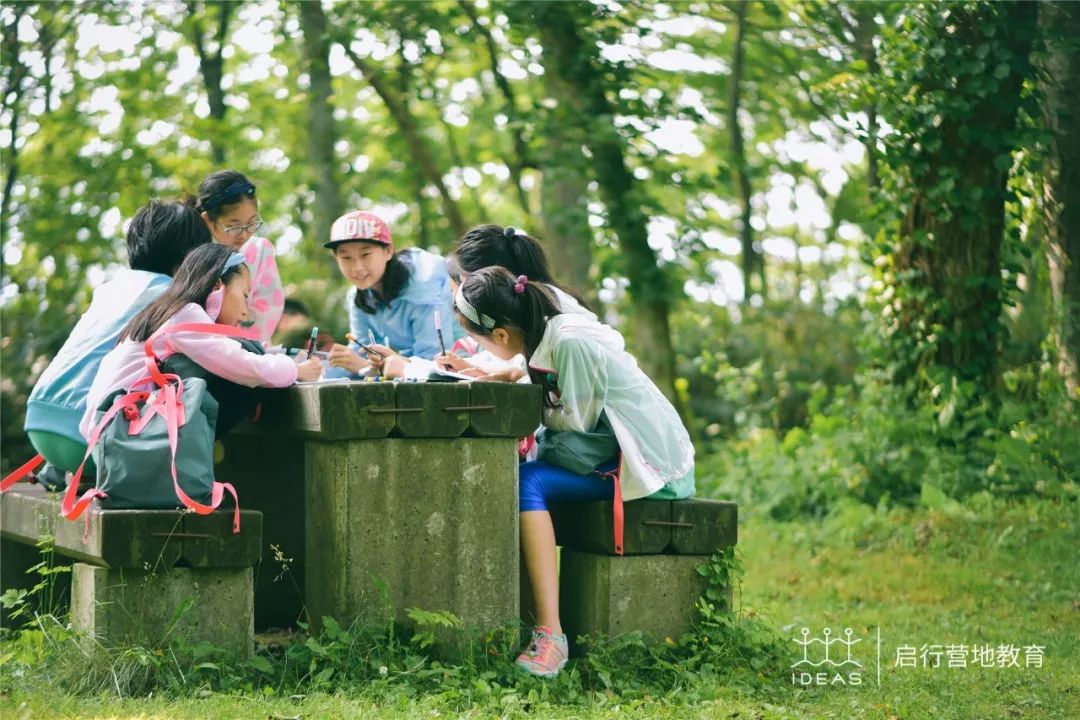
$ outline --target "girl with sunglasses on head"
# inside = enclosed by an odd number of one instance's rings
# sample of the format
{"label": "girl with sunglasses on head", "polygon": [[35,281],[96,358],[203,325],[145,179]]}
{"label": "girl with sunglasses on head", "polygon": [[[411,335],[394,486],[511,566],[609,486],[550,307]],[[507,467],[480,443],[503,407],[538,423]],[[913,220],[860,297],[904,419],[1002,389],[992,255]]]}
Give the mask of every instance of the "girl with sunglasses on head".
{"label": "girl with sunglasses on head", "polygon": [[234,170],[224,170],[209,175],[202,181],[196,198],[191,198],[189,202],[201,215],[215,241],[241,254],[251,273],[251,301],[250,316],[244,326],[253,328],[256,339],[268,345],[282,315],[285,301],[282,283],[276,263],[274,245],[267,239],[256,234],[264,224],[259,215],[256,188],[242,173]]}

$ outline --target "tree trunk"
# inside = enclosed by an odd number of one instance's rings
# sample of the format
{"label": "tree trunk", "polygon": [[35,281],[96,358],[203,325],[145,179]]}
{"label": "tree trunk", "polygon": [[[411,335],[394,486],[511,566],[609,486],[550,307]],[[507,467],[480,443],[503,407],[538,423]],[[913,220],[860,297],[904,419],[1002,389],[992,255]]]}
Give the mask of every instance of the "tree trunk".
{"label": "tree trunk", "polygon": [[753,294],[753,280],[755,273],[759,279],[758,293],[764,298],[767,293],[764,257],[755,246],[753,228],[751,224],[752,208],[752,189],[739,115],[742,74],[744,63],[744,39],[748,2],[737,2],[733,8],[736,20],[733,58],[728,90],[727,121],[731,139],[732,159],[732,180],[738,192],[740,211],[740,237],[742,252],[742,269],[744,284],[743,302],[747,303]]}
{"label": "tree trunk", "polygon": [[331,224],[345,211],[334,172],[337,165],[334,148],[337,138],[331,100],[333,93],[329,64],[331,41],[327,31],[327,19],[320,1],[299,3],[300,21],[303,37],[303,52],[309,78],[308,131],[308,163],[315,188],[315,233],[318,243],[311,247],[319,248],[329,237]]}
{"label": "tree trunk", "polygon": [[580,11],[577,5],[562,3],[535,3],[530,6],[544,47],[543,60],[548,72],[553,72],[582,98],[588,124],[587,137],[601,196],[607,207],[610,226],[618,237],[630,290],[633,312],[634,339],[641,365],[659,387],[678,407],[682,406],[675,389],[675,366],[669,321],[670,308],[667,278],[658,263],[658,258],[648,242],[647,217],[643,210],[643,191],[627,166],[624,155],[624,143],[614,125],[613,110],[607,98],[604,75],[597,66],[596,47],[582,38],[574,13]]}
{"label": "tree trunk", "polygon": [[545,133],[541,187],[541,211],[544,227],[544,245],[557,279],[579,293],[594,307],[599,307],[595,285],[590,276],[593,231],[588,222],[588,177],[584,158],[580,150],[586,139],[582,131],[585,115],[575,91],[552,71],[544,74],[545,94],[557,101],[557,106],[549,112]]}
{"label": "tree trunk", "polygon": [[[222,84],[224,63],[223,52],[234,3],[220,0],[215,1],[207,0],[202,10],[194,1],[187,4],[189,14],[192,40],[200,60],[199,66],[207,92],[210,115],[219,131],[213,133],[210,139],[213,160],[219,167],[224,165],[226,161],[225,143],[221,140],[221,130],[226,114],[225,94]],[[213,55],[207,52],[200,15],[211,6],[216,6],[218,10],[218,22],[214,37],[217,46]]]}
{"label": "tree trunk", "polygon": [[[21,118],[21,103],[23,92],[23,80],[27,73],[21,58],[21,44],[18,37],[18,26],[24,11],[23,6],[15,5],[9,8],[10,13],[9,22],[5,23],[2,32],[2,50],[5,61],[2,65],[4,83],[2,100],[4,109],[10,112],[9,143],[3,160],[6,168],[3,196],[0,202],[0,231],[4,238],[8,238],[13,191],[18,175],[18,131]],[[3,260],[0,256],[0,267],[3,267]]]}
{"label": "tree trunk", "polygon": [[[867,73],[872,79],[879,74],[879,65],[874,41],[878,34],[878,27],[874,17],[879,10],[869,3],[857,3],[852,8],[856,20],[853,32],[855,39],[855,49],[860,59],[866,63]],[[867,186],[872,194],[879,188],[878,153],[877,149],[878,117],[877,105],[871,101],[865,108],[867,116],[867,137],[865,143],[867,154]]]}
{"label": "tree trunk", "polygon": [[[900,247],[896,257],[898,294],[903,301],[901,336],[919,344],[912,355],[901,356],[901,377],[914,377],[922,364],[943,367],[957,380],[973,382],[979,389],[978,397],[996,401],[999,376],[998,362],[1002,309],[1001,261],[1012,135],[1015,128],[1022,84],[1030,74],[1028,59],[1035,30],[1035,4],[983,4],[950,6],[949,16],[939,16],[937,44],[922,52],[919,63],[949,70],[936,75],[911,69],[912,93],[921,97],[950,86],[972,84],[942,101],[938,124],[923,123],[916,108],[907,107],[896,97],[899,135],[894,141],[919,145],[921,156],[899,169],[910,174],[914,194],[901,229]],[[971,69],[982,45],[990,45],[991,58],[1009,58],[985,72]],[[992,72],[996,86],[992,91],[973,82]],[[925,53],[940,47],[946,56],[932,59]],[[943,12],[933,5],[930,13]]]}
{"label": "tree trunk", "polygon": [[1048,260],[1055,319],[1055,331],[1059,370],[1066,384],[1069,399],[1080,400],[1080,53],[1070,47],[1080,35],[1080,4],[1040,2],[1040,22],[1043,37],[1051,38],[1043,75],[1044,114],[1047,127],[1053,134],[1044,177],[1044,208],[1048,241]]}
{"label": "tree trunk", "polygon": [[513,145],[514,156],[507,158],[507,166],[515,186],[518,201],[525,213],[530,214],[529,204],[522,182],[523,169],[532,165],[530,154],[518,118],[517,105],[512,87],[499,68],[499,58],[495,41],[487,26],[482,24],[471,0],[458,0],[458,4],[470,19],[474,31],[484,38],[492,74],[496,84],[504,98],[509,127]]}

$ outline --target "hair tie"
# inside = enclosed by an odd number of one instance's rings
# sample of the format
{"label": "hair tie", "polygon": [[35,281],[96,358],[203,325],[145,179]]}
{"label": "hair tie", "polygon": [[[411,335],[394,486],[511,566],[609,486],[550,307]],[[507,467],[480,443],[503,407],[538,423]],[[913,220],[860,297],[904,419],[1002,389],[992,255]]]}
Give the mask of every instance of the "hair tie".
{"label": "hair tie", "polygon": [[511,226],[506,226],[503,231],[503,235],[507,238],[514,238],[518,232]]}
{"label": "hair tie", "polygon": [[519,295],[524,293],[526,285],[528,284],[528,279],[526,275],[523,274],[518,276],[514,285],[514,292]]}

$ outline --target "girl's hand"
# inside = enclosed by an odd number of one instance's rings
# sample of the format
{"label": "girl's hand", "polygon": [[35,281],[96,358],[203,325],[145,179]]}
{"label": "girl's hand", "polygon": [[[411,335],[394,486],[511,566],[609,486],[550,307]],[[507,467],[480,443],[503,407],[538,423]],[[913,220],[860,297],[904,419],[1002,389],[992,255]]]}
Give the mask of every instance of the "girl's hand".
{"label": "girl's hand", "polygon": [[385,359],[382,371],[384,377],[391,379],[404,376],[405,369],[408,364],[408,359],[396,353]]}
{"label": "girl's hand", "polygon": [[504,370],[500,370],[486,375],[482,375],[481,380],[491,382],[505,382],[514,383],[524,376],[524,372],[518,368],[511,368]]}
{"label": "girl's hand", "polygon": [[358,373],[369,365],[369,361],[360,357],[357,352],[346,346],[338,344],[334,344],[329,352],[328,359],[331,366],[345,369],[354,374]]}
{"label": "girl's hand", "polygon": [[476,367],[470,361],[452,354],[440,354],[433,360],[439,368],[444,368],[448,366],[452,370],[459,372],[463,372],[467,369]]}
{"label": "girl's hand", "polygon": [[317,358],[310,358],[298,364],[298,372],[297,377],[298,381],[311,381],[319,379],[322,375],[323,367],[321,360]]}

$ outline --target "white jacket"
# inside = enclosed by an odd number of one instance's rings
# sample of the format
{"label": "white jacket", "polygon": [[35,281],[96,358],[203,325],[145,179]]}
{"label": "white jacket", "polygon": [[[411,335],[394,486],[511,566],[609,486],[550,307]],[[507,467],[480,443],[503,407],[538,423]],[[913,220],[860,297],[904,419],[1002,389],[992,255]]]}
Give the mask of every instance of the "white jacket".
{"label": "white jacket", "polygon": [[615,433],[622,455],[620,478],[623,499],[627,501],[645,497],[687,478],[694,466],[694,448],[677,412],[668,400],[638,366],[636,360],[626,351],[623,338],[617,331],[583,314],[567,313],[550,317],[544,335],[528,364],[536,371],[555,373],[560,394],[559,407],[544,410],[544,425],[554,430],[592,431],[604,410]]}

